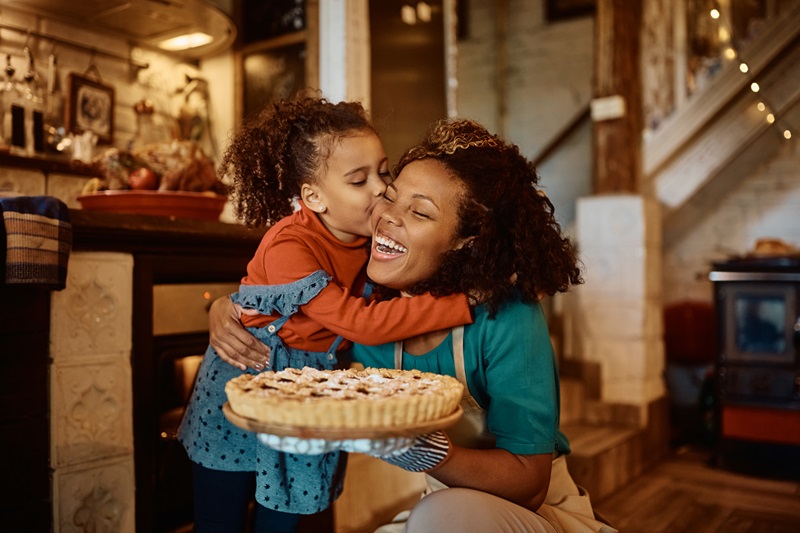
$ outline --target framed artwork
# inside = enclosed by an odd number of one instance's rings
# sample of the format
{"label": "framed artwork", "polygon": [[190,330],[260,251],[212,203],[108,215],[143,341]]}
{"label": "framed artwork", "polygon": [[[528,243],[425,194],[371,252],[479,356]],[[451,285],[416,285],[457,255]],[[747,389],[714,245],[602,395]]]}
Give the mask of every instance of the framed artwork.
{"label": "framed artwork", "polygon": [[68,78],[68,97],[66,108],[66,120],[68,131],[75,134],[79,134],[89,131],[94,132],[98,137],[98,144],[109,144],[113,141],[114,125],[114,111],[115,97],[114,88],[104,84],[100,81],[75,73],[69,73]]}
{"label": "framed artwork", "polygon": [[595,0],[546,0],[546,18],[550,21],[554,21],[577,17],[590,15],[594,13],[596,4]]}

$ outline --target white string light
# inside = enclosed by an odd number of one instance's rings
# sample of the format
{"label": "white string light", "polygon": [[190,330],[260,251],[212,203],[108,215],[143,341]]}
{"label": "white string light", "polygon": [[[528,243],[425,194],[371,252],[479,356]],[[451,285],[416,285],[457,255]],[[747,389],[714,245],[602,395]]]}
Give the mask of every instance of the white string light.
{"label": "white string light", "polygon": [[[791,128],[787,125],[780,124],[775,107],[770,104],[766,96],[761,90],[760,84],[753,79],[750,85],[750,89],[753,94],[758,94],[759,99],[756,105],[757,110],[765,114],[765,119],[768,124],[777,126],[781,130],[783,138],[787,140],[791,139],[793,135]],[[738,57],[740,61],[738,67],[741,73],[749,76],[750,69],[748,65],[744,60],[738,50],[735,49],[731,39],[730,44],[723,51],[723,56],[729,60],[733,60]],[[717,32],[722,41],[728,41],[732,34],[729,28],[723,26],[725,17],[721,17],[721,12],[715,7],[708,12],[712,19],[719,22],[720,26],[718,27]]]}

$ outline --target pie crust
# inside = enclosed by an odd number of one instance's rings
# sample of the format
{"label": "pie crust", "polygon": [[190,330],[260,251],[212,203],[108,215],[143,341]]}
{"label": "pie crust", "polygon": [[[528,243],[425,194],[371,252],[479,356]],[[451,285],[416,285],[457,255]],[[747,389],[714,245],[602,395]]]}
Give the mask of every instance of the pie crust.
{"label": "pie crust", "polygon": [[301,369],[288,368],[281,371],[268,371],[256,375],[244,374],[229,381],[225,388],[230,407],[237,415],[268,424],[318,428],[400,428],[447,417],[457,409],[463,392],[463,385],[452,377],[422,371],[368,368],[361,370],[320,370],[307,367]]}

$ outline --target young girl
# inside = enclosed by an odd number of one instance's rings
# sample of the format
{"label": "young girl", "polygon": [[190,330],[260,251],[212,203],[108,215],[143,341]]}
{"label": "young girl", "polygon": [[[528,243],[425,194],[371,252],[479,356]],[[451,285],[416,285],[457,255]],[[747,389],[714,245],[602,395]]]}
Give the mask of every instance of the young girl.
{"label": "young girl", "polygon": [[[222,160],[221,171],[233,175],[234,191],[232,199],[237,214],[250,226],[268,224],[283,216],[265,235],[232,301],[247,310],[242,316],[243,324],[272,350],[269,359],[256,365],[257,370],[307,366],[330,370],[337,362],[336,352],[350,345],[348,341],[374,345],[471,322],[467,298],[461,294],[438,299],[428,296],[372,302],[360,297],[365,287],[364,269],[369,255],[370,216],[390,180],[385,152],[361,105],[354,103],[333,104],[321,99],[303,98],[271,105],[239,131]],[[194,465],[195,531],[240,532],[255,485],[257,531],[294,531],[300,515],[318,512],[328,507],[342,489],[345,456],[337,452],[315,456],[285,454],[257,444],[255,434],[238,429],[227,421],[220,408],[227,400],[224,391],[225,383],[246,369],[229,365],[209,346],[199,371],[195,387],[178,435]],[[292,214],[295,199],[301,208]]]}

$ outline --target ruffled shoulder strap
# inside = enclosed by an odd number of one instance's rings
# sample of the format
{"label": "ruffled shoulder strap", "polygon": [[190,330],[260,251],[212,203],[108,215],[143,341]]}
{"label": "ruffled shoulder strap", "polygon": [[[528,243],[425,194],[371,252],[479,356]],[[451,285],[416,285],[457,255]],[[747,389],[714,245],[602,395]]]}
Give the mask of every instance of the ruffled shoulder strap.
{"label": "ruffled shoulder strap", "polygon": [[285,317],[297,312],[299,307],[309,302],[325,288],[332,278],[325,270],[318,270],[301,279],[291,283],[276,285],[241,285],[238,292],[231,296],[232,301],[247,309],[253,309],[264,315],[269,315],[277,312]]}

